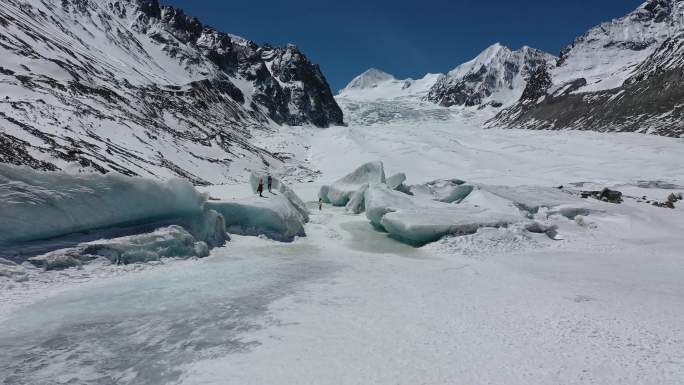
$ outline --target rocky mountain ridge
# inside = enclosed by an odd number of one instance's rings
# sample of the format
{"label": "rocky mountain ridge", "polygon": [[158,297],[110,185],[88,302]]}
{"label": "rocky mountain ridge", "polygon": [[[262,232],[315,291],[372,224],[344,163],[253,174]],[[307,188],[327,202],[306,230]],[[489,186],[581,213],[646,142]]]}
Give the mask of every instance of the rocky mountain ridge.
{"label": "rocky mountain ridge", "polygon": [[527,85],[522,97],[516,104],[502,111],[486,124],[491,127],[529,128],[536,129],[577,129],[610,132],[636,132],[678,137],[684,136],[684,62],[682,52],[684,25],[684,0],[650,0],[626,16],[600,25],[591,29],[563,50],[556,67],[538,70]]}
{"label": "rocky mountain ridge", "polygon": [[156,0],[3,0],[0,16],[0,87],[5,96],[0,102],[0,161],[47,170],[116,171],[129,175],[180,176],[199,184],[220,183],[230,180],[245,168],[255,169],[279,165],[278,157],[252,145],[249,140],[254,130],[267,130],[279,124],[296,125],[309,124],[321,127],[342,124],[342,114],[319,67],[311,62],[296,46],[278,47],[257,44],[246,39],[217,31],[173,7],[163,6]]}
{"label": "rocky mountain ridge", "polygon": [[554,56],[529,47],[523,47],[515,52],[497,42],[486,49],[472,60],[457,67],[446,74],[426,74],[422,79],[399,79],[381,70],[371,68],[355,78],[343,89],[338,93],[337,98],[356,100],[384,100],[411,99],[431,102],[446,107],[457,106],[476,107],[492,106],[497,109],[504,105],[510,105],[518,99],[524,90],[527,81],[539,66],[549,66],[558,59]]}
{"label": "rocky mountain ridge", "polygon": [[514,51],[498,43],[489,47],[474,59],[459,66],[440,78],[432,88],[426,98],[430,101],[446,107],[455,106],[477,106],[488,104],[497,108],[515,102],[520,96],[532,74],[540,67],[549,67],[557,58],[545,52],[525,46]]}

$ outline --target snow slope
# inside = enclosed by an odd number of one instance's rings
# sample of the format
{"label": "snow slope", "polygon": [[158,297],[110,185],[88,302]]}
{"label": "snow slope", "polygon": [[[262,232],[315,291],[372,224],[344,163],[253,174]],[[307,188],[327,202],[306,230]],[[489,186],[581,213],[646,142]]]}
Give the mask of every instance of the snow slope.
{"label": "snow slope", "polygon": [[652,54],[663,41],[683,31],[684,3],[674,0],[647,1],[635,10],[624,16],[601,24],[590,29],[562,51],[558,66],[551,71],[554,84],[560,86],[581,77],[586,80],[586,85],[571,91],[575,93],[601,91],[619,87],[632,75],[636,67]]}
{"label": "snow slope", "polygon": [[526,46],[514,51],[496,42],[470,61],[462,64],[449,72],[438,80],[430,90],[426,99],[446,107],[455,105],[476,106],[490,104],[495,107],[507,106],[517,101],[520,97],[531,75],[539,68],[551,67],[555,62],[557,58],[545,52]]}
{"label": "snow slope", "polygon": [[344,89],[340,90],[337,96],[339,98],[362,101],[404,99],[420,99],[426,96],[430,89],[443,74],[426,74],[422,79],[396,79],[394,76],[377,69],[369,69],[352,80]]}
{"label": "snow slope", "polygon": [[632,12],[620,18],[600,24],[588,31],[563,50],[555,67],[535,72],[518,102],[509,108],[502,111],[487,124],[491,127],[498,127],[548,129],[575,129],[618,132],[629,131],[677,137],[684,135],[683,111],[684,100],[681,53],[678,47],[682,46],[684,26],[684,3],[680,0],[649,0]]}
{"label": "snow slope", "polygon": [[24,165],[43,170],[118,172],[130,175],[142,175],[165,179],[176,176],[187,179],[198,185],[231,182],[247,168],[258,169],[282,165],[281,159],[250,144],[253,131],[272,129],[279,124],[328,126],[342,123],[342,114],[320,69],[306,58],[296,46],[270,47],[220,32],[170,6],[161,6],[157,0],[48,0],[42,1],[6,0],[0,10],[0,90],[4,97],[0,102],[0,162]]}
{"label": "snow slope", "polygon": [[[513,103],[519,99],[532,73],[542,66],[550,66],[557,60],[554,56],[526,46],[515,52],[497,42],[486,49],[475,58],[458,66],[446,74],[427,74],[421,79],[397,79],[393,76],[375,68],[369,69],[352,80],[336,97],[341,104],[356,102],[361,104],[385,101],[418,103],[419,99],[446,107],[455,106],[464,106],[468,107],[490,105],[496,108]],[[359,115],[352,111],[349,115]]]}
{"label": "snow slope", "polygon": [[519,99],[532,73],[541,66],[549,66],[557,59],[551,55],[529,47],[523,47],[515,52],[497,43],[486,49],[474,59],[455,68],[447,74],[426,74],[422,79],[399,79],[378,69],[371,68],[355,78],[334,97],[344,112],[345,122],[354,125],[369,125],[411,121],[432,122],[436,120],[469,120],[482,117],[490,118],[497,114],[502,106],[509,106]]}

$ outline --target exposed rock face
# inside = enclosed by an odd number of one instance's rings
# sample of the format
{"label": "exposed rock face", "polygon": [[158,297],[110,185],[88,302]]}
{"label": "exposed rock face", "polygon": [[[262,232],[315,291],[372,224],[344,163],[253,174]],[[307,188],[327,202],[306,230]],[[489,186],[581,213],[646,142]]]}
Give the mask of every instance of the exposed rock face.
{"label": "exposed rock face", "polygon": [[0,12],[0,89],[5,97],[0,99],[0,161],[46,170],[69,169],[107,171],[115,170],[128,175],[182,176],[198,184],[225,182],[247,165],[252,168],[280,162],[276,157],[250,144],[251,131],[274,124],[330,126],[342,124],[342,114],[319,67],[311,62],[294,46],[279,48],[258,45],[240,37],[219,32],[173,7],[161,6],[157,0],[4,0]]}
{"label": "exposed rock face", "polygon": [[552,129],[562,129],[566,128],[614,132],[627,131],[679,137],[684,134],[684,0],[651,0],[626,16],[593,28],[562,51],[556,67],[536,73],[533,81],[529,82],[519,102],[499,114],[486,125],[516,128]]}
{"label": "exposed rock face", "polygon": [[465,106],[476,106],[488,104],[498,108],[504,105],[509,105],[518,100],[532,74],[539,68],[546,68],[557,60],[554,56],[529,47],[524,47],[517,51],[513,51],[497,43],[489,47],[474,59],[457,67],[446,75],[441,77],[430,90],[426,99],[447,107],[456,105]]}

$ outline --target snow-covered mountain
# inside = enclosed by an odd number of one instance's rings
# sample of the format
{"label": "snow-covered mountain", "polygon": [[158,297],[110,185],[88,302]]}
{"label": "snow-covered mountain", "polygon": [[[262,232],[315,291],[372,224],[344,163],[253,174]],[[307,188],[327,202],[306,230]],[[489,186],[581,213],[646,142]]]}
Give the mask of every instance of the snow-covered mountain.
{"label": "snow-covered mountain", "polygon": [[387,73],[381,70],[374,68],[370,68],[360,75],[356,77],[347,85],[343,91],[364,90],[372,88],[376,88],[379,84],[384,82],[396,80],[393,75]]}
{"label": "snow-covered mountain", "polygon": [[526,46],[516,51],[511,50],[498,42],[486,49],[472,60],[460,65],[446,74],[438,73],[430,73],[419,79],[397,79],[392,75],[377,69],[371,68],[355,78],[337,94],[337,99],[362,100],[394,100],[399,99],[419,101],[428,101],[444,107],[459,106],[471,107],[487,104],[497,107],[511,104],[518,100],[533,72],[540,66],[550,66],[558,59],[554,56]]}
{"label": "snow-covered mountain", "polygon": [[0,11],[0,117],[0,161],[47,170],[65,169],[78,170],[118,171],[128,175],[181,176],[199,184],[224,182],[245,168],[259,168],[280,163],[278,157],[250,144],[252,130],[265,129],[275,124],[328,126],[342,124],[342,114],[319,67],[311,62],[294,46],[276,48],[217,31],[173,7],[161,6],[157,0],[2,0]]}
{"label": "snow-covered mountain", "polygon": [[426,96],[430,89],[443,74],[426,74],[423,78],[415,80],[410,78],[406,79],[397,79],[393,76],[381,70],[371,68],[353,79],[344,89],[340,90],[338,97],[359,100],[388,100],[404,98],[416,99],[420,99]]}
{"label": "snow-covered mountain", "polygon": [[526,46],[514,52],[500,44],[494,44],[472,60],[457,67],[447,74],[430,73],[419,79],[397,79],[392,75],[374,68],[368,70],[355,78],[335,96],[344,111],[347,122],[356,125],[368,125],[410,121],[415,122],[457,120],[478,120],[483,121],[495,115],[503,105],[510,105],[519,99],[532,72],[540,66],[549,66],[557,59],[551,55]]}
{"label": "snow-covered mountain", "polygon": [[682,52],[684,25],[684,0],[649,0],[624,17],[601,24],[591,29],[563,50],[556,66],[548,70],[540,69],[535,75],[517,104],[503,111],[487,124],[494,126],[533,128],[571,128],[604,131],[632,131],[672,136],[684,135],[684,67]]}
{"label": "snow-covered mountain", "polygon": [[372,68],[353,79],[350,83],[335,96],[337,101],[344,112],[345,122],[351,125],[364,126],[394,122],[413,122],[441,120],[451,120],[458,112],[447,109],[426,100],[426,96],[434,84],[444,75],[440,74],[428,74],[420,79],[397,79],[392,75],[380,70]]}
{"label": "snow-covered mountain", "polygon": [[472,106],[488,104],[494,107],[499,107],[513,103],[518,100],[532,74],[539,68],[546,68],[557,60],[554,56],[539,50],[525,46],[518,50],[514,51],[496,42],[472,60],[460,65],[438,80],[430,90],[427,99],[446,107],[457,105]]}

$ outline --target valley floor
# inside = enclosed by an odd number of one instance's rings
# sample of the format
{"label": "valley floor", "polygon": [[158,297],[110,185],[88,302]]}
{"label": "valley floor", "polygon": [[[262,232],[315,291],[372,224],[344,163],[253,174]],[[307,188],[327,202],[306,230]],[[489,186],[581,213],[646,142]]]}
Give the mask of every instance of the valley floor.
{"label": "valley floor", "polygon": [[[684,140],[626,134],[492,130],[447,121],[415,124],[380,124],[316,130],[292,127],[258,140],[270,150],[293,154],[292,169],[319,169],[320,179],[292,186],[312,206],[312,220],[306,227],[307,237],[286,244],[259,238],[235,236],[227,247],[215,249],[207,259],[175,262],[141,269],[134,274],[97,273],[104,270],[66,271],[60,287],[23,282],[2,286],[5,309],[0,315],[0,383],[8,384],[424,384],[680,384],[684,374],[684,204],[673,210],[654,207],[635,198],[663,199],[672,191],[684,191],[684,175],[681,171]],[[342,176],[365,161],[382,159],[389,173],[405,171],[411,184],[438,178],[458,178],[487,184],[602,187],[616,187],[628,196],[623,205],[605,204],[605,213],[559,224],[562,240],[506,229],[484,229],[473,235],[448,238],[419,249],[400,244],[372,228],[367,219],[330,206],[319,212],[313,203],[319,186]],[[208,190],[217,197],[248,193],[247,187],[215,186]]]}

